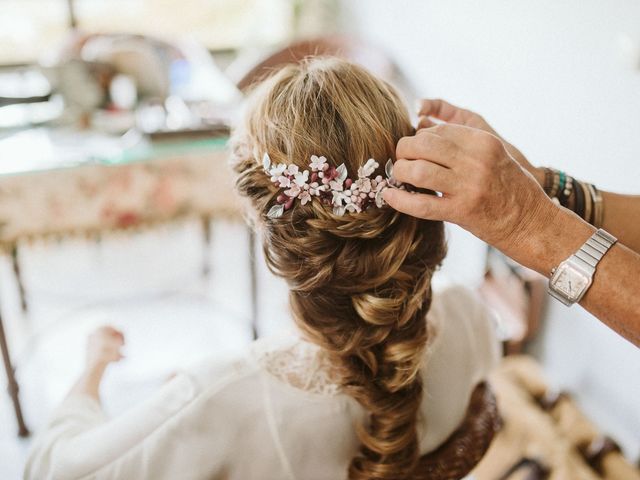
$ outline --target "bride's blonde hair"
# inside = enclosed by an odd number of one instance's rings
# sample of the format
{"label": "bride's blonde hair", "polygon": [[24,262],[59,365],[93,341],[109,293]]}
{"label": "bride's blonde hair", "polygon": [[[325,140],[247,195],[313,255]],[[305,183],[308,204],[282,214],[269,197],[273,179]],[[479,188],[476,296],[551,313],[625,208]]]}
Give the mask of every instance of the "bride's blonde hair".
{"label": "bride's blonde hair", "polygon": [[274,163],[294,164],[308,170],[310,155],[325,155],[332,167],[344,163],[351,177],[368,158],[375,158],[381,166],[394,155],[397,140],[414,133],[406,109],[394,89],[359,66],[334,58],[322,58],[284,67],[261,84],[252,95],[244,120],[232,137],[232,164],[237,174],[236,186],[240,193],[251,200],[254,220],[262,233],[264,252],[269,268],[289,283],[290,301],[296,322],[305,334],[327,352],[338,369],[343,390],[359,402],[369,414],[366,424],[359,427],[357,433],[361,442],[360,453],[352,459],[348,473],[350,479],[406,479],[418,473],[419,451],[416,423],[423,388],[419,371],[427,339],[426,314],[431,302],[430,278],[445,256],[443,223],[417,219],[397,212],[389,207],[372,207],[361,213],[338,216],[317,197],[303,206],[299,200],[281,218],[269,218],[266,214],[280,192],[265,173],[262,164],[263,153],[268,153]]}

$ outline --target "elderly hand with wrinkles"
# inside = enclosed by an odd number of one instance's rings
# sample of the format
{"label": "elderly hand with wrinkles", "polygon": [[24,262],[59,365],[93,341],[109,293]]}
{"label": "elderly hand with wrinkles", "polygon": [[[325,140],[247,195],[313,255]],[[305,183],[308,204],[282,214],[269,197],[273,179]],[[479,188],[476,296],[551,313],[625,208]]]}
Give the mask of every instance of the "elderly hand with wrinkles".
{"label": "elderly hand with wrinkles", "polygon": [[[439,100],[424,100],[421,106],[418,130],[414,136],[402,138],[397,145],[393,176],[399,181],[440,193],[435,195],[388,189],[383,194],[386,202],[399,211],[421,218],[456,223],[520,263],[546,276],[579,249],[596,229],[573,212],[552,202],[541,187],[544,181],[544,171],[532,166],[520,151],[500,137],[481,116]],[[628,196],[603,192],[606,203],[604,227],[619,239],[599,264],[593,283],[580,302],[583,307],[635,345],[640,346],[640,296],[636,285],[640,273],[640,230],[632,219],[640,214],[640,196]],[[434,118],[445,123],[436,124]]]}
{"label": "elderly hand with wrinkles", "polygon": [[[411,193],[392,189],[385,190],[384,199],[395,209],[420,218],[449,221],[457,224],[489,243],[503,250],[509,250],[512,245],[526,238],[529,232],[538,228],[552,217],[557,209],[546,195],[534,177],[538,172],[517,149],[500,138],[480,115],[453,106],[441,100],[424,100],[419,111],[421,116],[416,135],[402,138],[397,145],[394,177],[398,180],[415,186],[440,192],[441,196]],[[432,117],[448,123],[434,124]]]}

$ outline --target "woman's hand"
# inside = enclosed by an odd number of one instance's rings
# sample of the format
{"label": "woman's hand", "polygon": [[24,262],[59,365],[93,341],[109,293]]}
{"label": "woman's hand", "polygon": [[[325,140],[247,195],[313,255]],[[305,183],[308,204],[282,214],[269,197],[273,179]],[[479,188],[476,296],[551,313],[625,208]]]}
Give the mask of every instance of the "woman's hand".
{"label": "woman's hand", "polygon": [[[556,205],[549,199],[534,177],[536,171],[518,150],[502,140],[480,116],[457,108],[441,101],[427,101],[422,104],[420,127],[415,136],[402,138],[397,145],[393,176],[399,181],[441,193],[442,196],[413,193],[396,189],[386,189],[382,195],[393,208],[420,218],[449,221],[457,224],[484,240],[518,262],[546,276],[564,260],[577,251],[594,232],[594,228],[572,212]],[[640,256],[619,242],[602,258],[592,285],[580,302],[582,306],[610,327],[636,345],[640,347],[640,299],[636,281],[640,274]],[[618,196],[621,203],[616,206],[611,203],[616,197],[608,196],[608,209],[624,213],[617,219],[609,214],[604,226],[619,238],[623,235],[630,240],[636,238],[633,230],[625,232],[624,225],[630,223],[631,199]],[[450,123],[434,125],[429,116],[439,118]]]}
{"label": "woman's hand", "polygon": [[77,394],[89,396],[100,402],[99,392],[102,379],[107,366],[111,363],[121,360],[124,356],[121,351],[124,344],[124,336],[121,332],[110,326],[104,326],[99,328],[89,335],[87,342],[86,353],[86,363],[85,370],[70,391],[69,395]]}
{"label": "woman's hand", "polygon": [[418,129],[434,127],[437,124],[431,119],[437,119],[448,123],[466,126],[478,129],[492,134],[500,139],[511,156],[524,168],[533,175],[541,186],[544,181],[544,173],[541,168],[537,168],[530,164],[526,157],[514,146],[501,137],[486,121],[483,117],[476,113],[453,105],[443,100],[437,99],[425,99],[420,102],[419,111],[418,113],[419,117]]}
{"label": "woman's hand", "polygon": [[[499,137],[485,130],[457,124],[447,123],[418,130],[415,136],[402,138],[397,146],[393,175],[397,180],[422,188],[429,189],[442,193],[441,197],[392,189],[385,190],[384,199],[395,209],[420,218],[449,221],[457,224],[518,260],[516,251],[522,251],[522,245],[533,232],[538,233],[560,210],[551,201],[530,173],[515,160],[508,148]],[[465,117],[459,112],[450,116],[443,114],[441,110],[434,110],[438,115],[482,126],[482,118],[473,115]]]}
{"label": "woman's hand", "polygon": [[87,370],[104,369],[109,363],[116,362],[124,358],[121,350],[125,343],[124,336],[121,332],[110,326],[104,326],[97,329],[89,335],[87,342],[86,353],[86,364]]}

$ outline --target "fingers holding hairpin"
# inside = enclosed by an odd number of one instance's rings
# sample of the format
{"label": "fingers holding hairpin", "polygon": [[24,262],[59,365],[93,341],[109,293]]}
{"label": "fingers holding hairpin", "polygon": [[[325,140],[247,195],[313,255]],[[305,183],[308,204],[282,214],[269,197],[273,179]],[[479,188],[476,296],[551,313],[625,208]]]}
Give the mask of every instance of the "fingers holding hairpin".
{"label": "fingers holding hairpin", "polygon": [[429,160],[444,167],[448,167],[457,147],[455,143],[432,130],[438,126],[427,129],[420,130],[413,136],[404,137],[400,139],[396,147],[396,158],[412,160]]}
{"label": "fingers holding hairpin", "polygon": [[440,165],[426,160],[414,160],[398,159],[394,165],[394,178],[403,183],[409,183],[414,186],[417,187],[445,193],[451,192],[455,183],[455,177],[451,170]]}

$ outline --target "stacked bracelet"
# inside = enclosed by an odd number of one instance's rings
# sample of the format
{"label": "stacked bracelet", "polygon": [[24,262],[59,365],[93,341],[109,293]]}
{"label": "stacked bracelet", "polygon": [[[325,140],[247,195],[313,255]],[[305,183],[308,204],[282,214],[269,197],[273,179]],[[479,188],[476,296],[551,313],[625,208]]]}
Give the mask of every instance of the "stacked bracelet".
{"label": "stacked bracelet", "polygon": [[603,219],[604,215],[603,202],[602,196],[598,189],[593,185],[592,186],[595,194],[594,201],[594,209],[593,220],[592,224],[598,228],[602,227]]}
{"label": "stacked bracelet", "polygon": [[604,219],[604,208],[602,195],[594,185],[578,181],[564,172],[557,170],[545,167],[544,170],[545,175],[543,188],[550,198],[563,207],[570,209],[586,221],[599,228],[601,227]]}
{"label": "stacked bracelet", "polygon": [[573,211],[577,214],[582,218],[585,218],[585,199],[586,197],[584,188],[582,183],[576,181],[574,187],[575,191],[574,198],[575,198]]}
{"label": "stacked bracelet", "polygon": [[585,208],[581,217],[590,223],[593,207],[592,196],[589,188],[586,183],[580,183],[583,194],[585,198]]}

